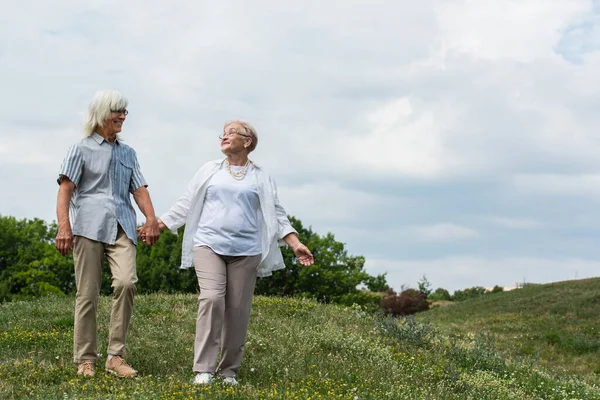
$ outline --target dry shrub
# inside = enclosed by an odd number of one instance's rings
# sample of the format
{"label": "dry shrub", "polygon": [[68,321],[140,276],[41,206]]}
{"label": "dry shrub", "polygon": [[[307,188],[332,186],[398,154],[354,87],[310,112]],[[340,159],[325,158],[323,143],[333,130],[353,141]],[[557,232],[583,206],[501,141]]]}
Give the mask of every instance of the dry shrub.
{"label": "dry shrub", "polygon": [[381,302],[381,306],[384,312],[384,313],[398,316],[411,315],[421,311],[425,311],[429,309],[429,304],[425,295],[419,291],[414,289],[407,289],[398,294],[391,289],[390,288],[384,298]]}

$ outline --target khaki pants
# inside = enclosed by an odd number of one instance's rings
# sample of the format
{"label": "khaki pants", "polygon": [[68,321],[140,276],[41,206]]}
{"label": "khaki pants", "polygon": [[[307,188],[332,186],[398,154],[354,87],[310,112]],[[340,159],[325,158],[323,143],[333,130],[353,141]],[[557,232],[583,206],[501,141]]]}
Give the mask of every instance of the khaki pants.
{"label": "khaki pants", "polygon": [[[216,369],[223,377],[236,377],[241,364],[248,327],[252,304],[252,298],[256,280],[257,269],[262,256],[220,256],[206,246],[194,247],[194,262],[200,288],[199,305],[197,319],[193,370],[197,373],[204,372],[213,373]],[[220,343],[221,345],[221,361],[215,370]]]}
{"label": "khaki pants", "polygon": [[109,339],[108,354],[124,356],[127,329],[132,315],[137,278],[136,271],[136,247],[119,225],[116,244],[110,245],[78,236],[74,236],[74,248],[73,252],[77,293],[76,292],[74,323],[74,361],[77,365],[83,361],[96,361],[98,357],[97,352],[97,327],[96,320],[98,300],[101,284],[103,257],[106,256],[111,270],[112,277],[113,299],[109,330]]}

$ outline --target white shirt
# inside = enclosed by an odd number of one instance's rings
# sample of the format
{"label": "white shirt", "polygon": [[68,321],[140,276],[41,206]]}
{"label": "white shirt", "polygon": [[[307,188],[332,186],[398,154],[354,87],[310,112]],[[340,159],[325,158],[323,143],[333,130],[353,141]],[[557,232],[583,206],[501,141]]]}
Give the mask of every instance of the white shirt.
{"label": "white shirt", "polygon": [[[253,162],[254,168],[251,174],[254,182],[257,186],[260,206],[259,219],[262,219],[260,228],[261,248],[261,262],[257,271],[257,276],[263,277],[272,275],[272,271],[285,268],[282,255],[279,246],[286,243],[281,239],[290,233],[297,233],[288,220],[286,212],[279,203],[275,181],[257,164]],[[200,168],[192,179],[188,187],[188,191],[160,218],[167,227],[177,234],[176,229],[185,224],[182,248],[182,263],[181,268],[188,268],[193,266],[193,252],[194,238],[201,214],[203,210],[208,181],[216,172],[223,168],[225,159],[208,162]]]}
{"label": "white shirt", "polygon": [[[217,254],[227,256],[251,256],[261,254],[260,231],[259,233],[260,224],[258,216],[260,206],[257,186],[254,182],[251,175],[253,168],[251,162],[247,168],[245,176],[241,180],[234,179],[226,169],[221,169],[208,180],[204,204],[194,239],[194,246],[208,246]],[[239,166],[229,166],[233,172],[240,172],[244,167]]]}

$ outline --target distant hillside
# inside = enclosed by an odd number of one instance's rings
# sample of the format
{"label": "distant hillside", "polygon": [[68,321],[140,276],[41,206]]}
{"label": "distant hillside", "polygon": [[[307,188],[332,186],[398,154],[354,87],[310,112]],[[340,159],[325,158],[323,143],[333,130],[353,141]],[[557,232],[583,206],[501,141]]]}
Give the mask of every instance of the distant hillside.
{"label": "distant hillside", "polygon": [[[90,379],[77,378],[72,362],[73,297],[48,297],[33,301],[0,304],[0,398],[7,399],[341,399],[351,400],[366,399],[412,400],[451,399],[600,399],[597,389],[565,372],[549,373],[539,367],[536,360],[527,355],[506,360],[504,354],[483,336],[457,337],[439,332],[435,325],[417,322],[414,318],[396,320],[370,314],[357,307],[344,307],[320,304],[309,300],[255,297],[246,354],[240,374],[240,386],[233,388],[217,383],[209,387],[195,387],[190,384],[193,377],[191,370],[197,299],[195,295],[154,295],[138,296],[128,343],[128,360],[142,375],[134,380],[120,380],[101,372],[106,354],[101,355],[97,377]],[[479,321],[480,326],[494,325],[497,332],[514,332],[531,329],[528,318],[511,318],[509,312],[484,321],[486,306],[490,311],[511,309],[529,315],[534,306],[524,295],[530,293],[540,305],[548,303],[552,296],[546,297],[544,288],[534,288],[535,292],[522,291],[453,306],[432,313],[450,332],[460,332],[460,323]],[[101,297],[99,325],[101,352],[105,354],[110,298]],[[565,311],[583,320],[576,310],[563,310],[555,300],[556,308],[547,320],[554,324]],[[592,320],[592,314],[586,316],[586,324]]]}
{"label": "distant hillside", "polygon": [[504,349],[513,355],[524,355],[539,359],[541,364],[558,371],[564,371],[582,376],[590,383],[600,384],[600,278],[593,278],[529,286],[508,292],[487,295],[444,307],[437,308],[420,315],[419,320],[426,319],[431,321],[450,335],[486,332],[492,335],[496,340],[495,346]]}

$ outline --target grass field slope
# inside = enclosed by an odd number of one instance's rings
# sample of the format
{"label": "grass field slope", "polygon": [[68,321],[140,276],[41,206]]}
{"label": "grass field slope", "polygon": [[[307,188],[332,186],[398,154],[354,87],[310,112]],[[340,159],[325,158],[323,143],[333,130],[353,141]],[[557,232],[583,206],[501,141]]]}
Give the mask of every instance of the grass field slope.
{"label": "grass field slope", "polygon": [[[128,360],[140,373],[140,378],[124,380],[105,374],[100,368],[95,378],[77,378],[72,361],[73,297],[50,297],[28,302],[0,304],[0,399],[7,399],[412,399],[600,399],[600,393],[594,383],[591,351],[576,355],[572,350],[579,331],[567,321],[584,326],[586,338],[592,340],[597,325],[592,325],[594,305],[582,310],[575,304],[560,306],[562,299],[546,295],[543,288],[530,288],[425,313],[434,323],[419,318],[395,319],[371,314],[358,307],[344,307],[320,304],[310,300],[256,297],[239,386],[229,387],[217,382],[209,387],[193,387],[191,370],[197,298],[193,295],[171,295],[161,294],[138,296],[128,341]],[[100,349],[105,350],[110,298],[101,298],[99,319]],[[566,360],[578,360],[589,356],[590,368],[585,370],[591,379],[581,379],[576,368],[554,368]],[[570,293],[569,284],[554,286],[556,293]],[[504,339],[519,344],[518,348],[497,345]],[[571,293],[569,302],[581,302],[585,296]],[[554,330],[535,327],[542,323]],[[106,354],[99,359],[99,366],[103,366]],[[527,300],[527,293],[540,300]]]}
{"label": "grass field slope", "polygon": [[446,334],[455,336],[470,335],[485,333],[490,339],[495,341],[495,346],[514,356],[527,356],[539,360],[539,364],[559,374],[570,374],[580,377],[589,383],[600,384],[600,278],[567,281],[541,285],[532,285],[513,291],[487,295],[441,308],[437,308],[418,317],[421,320],[425,319],[433,323]]}

